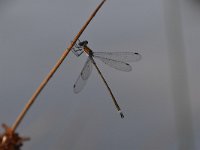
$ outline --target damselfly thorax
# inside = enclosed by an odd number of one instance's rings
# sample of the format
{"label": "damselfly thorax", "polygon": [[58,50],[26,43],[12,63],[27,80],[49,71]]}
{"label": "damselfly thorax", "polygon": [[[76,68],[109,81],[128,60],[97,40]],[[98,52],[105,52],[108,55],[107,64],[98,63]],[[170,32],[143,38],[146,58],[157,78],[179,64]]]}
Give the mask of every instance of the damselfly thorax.
{"label": "damselfly thorax", "polygon": [[72,50],[77,57],[78,57],[84,52],[90,56],[93,56],[93,51],[87,46],[88,42],[89,41],[84,41],[80,42],[80,40],[78,44],[75,44],[74,48]]}

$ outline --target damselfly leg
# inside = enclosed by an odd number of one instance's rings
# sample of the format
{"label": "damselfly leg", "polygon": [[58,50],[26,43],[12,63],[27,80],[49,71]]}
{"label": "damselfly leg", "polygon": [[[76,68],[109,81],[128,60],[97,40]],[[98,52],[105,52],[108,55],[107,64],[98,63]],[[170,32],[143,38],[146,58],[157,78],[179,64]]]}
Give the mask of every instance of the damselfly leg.
{"label": "damselfly leg", "polygon": [[[75,44],[73,48],[72,47],[72,52],[78,57],[84,52],[83,47],[76,43]],[[80,40],[78,39],[79,44],[80,42]]]}

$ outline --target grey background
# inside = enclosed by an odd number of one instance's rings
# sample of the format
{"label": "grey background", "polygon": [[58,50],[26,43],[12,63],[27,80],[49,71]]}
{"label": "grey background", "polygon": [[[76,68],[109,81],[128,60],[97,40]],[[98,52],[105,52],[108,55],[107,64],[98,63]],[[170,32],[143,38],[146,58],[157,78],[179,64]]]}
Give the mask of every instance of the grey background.
{"label": "grey background", "polygon": [[[21,134],[31,137],[31,141],[26,143],[23,148],[31,150],[41,150],[45,149],[52,150],[63,150],[67,149],[74,150],[86,149],[105,150],[177,150],[178,140],[175,115],[176,110],[171,89],[170,63],[166,30],[165,9],[165,1],[157,0],[108,0],[98,14],[85,31],[80,39],[89,41],[89,46],[95,51],[136,51],[142,54],[143,58],[140,62],[132,63],[133,71],[129,73],[121,72],[111,68],[98,61],[97,62],[125,114],[125,119],[121,119],[115,109],[110,97],[96,71],[94,70],[84,90],[78,95],[73,93],[73,85],[81,70],[86,59],[85,55],[78,58],[71,52],[69,55],[32,107],[17,131]],[[12,124],[30,97],[61,55],[63,51],[74,37],[93,10],[100,1],[78,0],[0,0],[0,123]],[[200,103],[200,82],[198,78],[200,74],[199,61],[200,18],[199,1],[192,1],[180,0],[180,7],[183,39],[184,43],[191,110],[194,135],[195,149],[199,149],[200,131],[199,107]]]}

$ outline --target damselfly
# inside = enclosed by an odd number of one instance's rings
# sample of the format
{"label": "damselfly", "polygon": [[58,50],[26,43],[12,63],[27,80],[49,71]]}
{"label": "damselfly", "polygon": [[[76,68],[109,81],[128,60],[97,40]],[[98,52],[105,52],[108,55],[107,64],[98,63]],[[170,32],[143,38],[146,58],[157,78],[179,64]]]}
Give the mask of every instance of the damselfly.
{"label": "damselfly", "polygon": [[121,118],[124,118],[124,116],[111,90],[102,74],[93,58],[96,58],[100,60],[111,67],[122,71],[128,72],[132,70],[132,67],[126,62],[136,62],[140,60],[141,59],[141,55],[139,53],[129,52],[94,52],[87,46],[88,42],[89,41],[79,41],[78,45],[77,43],[72,50],[77,57],[80,56],[84,51],[88,56],[87,60],[83,68],[74,85],[74,93],[78,93],[82,90],[86,83],[92,71],[92,66],[94,65],[98,73],[102,79],[110,94],[115,105],[117,109],[120,114]]}

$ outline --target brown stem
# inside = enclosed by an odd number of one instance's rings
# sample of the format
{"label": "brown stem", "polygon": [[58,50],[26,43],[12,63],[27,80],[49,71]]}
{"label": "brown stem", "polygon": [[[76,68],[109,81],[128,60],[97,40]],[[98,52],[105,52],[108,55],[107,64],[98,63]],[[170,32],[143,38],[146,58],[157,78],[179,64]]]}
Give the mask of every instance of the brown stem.
{"label": "brown stem", "polygon": [[31,97],[26,105],[22,111],[19,115],[12,127],[13,133],[19,125],[22,120],[28,111],[29,109],[35,101],[38,96],[41,92],[45,86],[54,74],[62,63],[72,48],[76,42],[88,25],[93,18],[104,3],[107,0],[103,0],[97,7],[83,26],[70,45],[66,50],[65,48],[65,50],[60,58],[52,69],[44,79],[36,90],[35,93],[33,93],[32,97]]}

